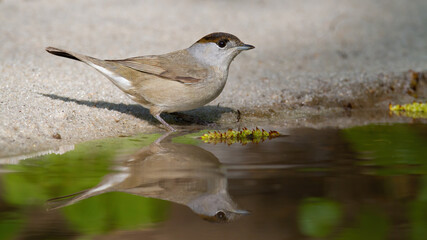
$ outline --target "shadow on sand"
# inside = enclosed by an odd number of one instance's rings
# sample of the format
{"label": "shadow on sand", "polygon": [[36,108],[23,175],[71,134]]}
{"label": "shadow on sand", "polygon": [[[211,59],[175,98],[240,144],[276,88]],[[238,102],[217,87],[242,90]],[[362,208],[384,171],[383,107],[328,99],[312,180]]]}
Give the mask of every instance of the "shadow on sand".
{"label": "shadow on sand", "polygon": [[[173,124],[182,125],[190,125],[194,123],[201,125],[206,125],[215,122],[220,119],[222,114],[235,111],[231,108],[218,106],[204,106],[194,110],[188,111],[181,113],[173,113],[171,114],[163,113],[162,116],[166,121]],[[123,113],[128,114],[147,121],[151,123],[158,123],[158,121],[150,114],[149,110],[138,104],[134,104],[112,103],[104,101],[95,101],[81,100],[54,94],[49,94],[39,93],[40,95],[56,100],[60,100],[66,102],[73,102],[80,105],[84,105],[89,107],[93,107],[102,109],[106,109]]]}

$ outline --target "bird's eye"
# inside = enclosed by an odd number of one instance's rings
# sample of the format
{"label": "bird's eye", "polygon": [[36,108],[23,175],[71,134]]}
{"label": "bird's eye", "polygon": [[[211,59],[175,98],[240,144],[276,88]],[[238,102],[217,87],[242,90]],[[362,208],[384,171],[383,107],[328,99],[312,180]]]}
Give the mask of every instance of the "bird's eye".
{"label": "bird's eye", "polygon": [[217,44],[220,48],[224,48],[226,46],[227,42],[228,41],[222,40],[220,40]]}
{"label": "bird's eye", "polygon": [[218,211],[215,216],[220,220],[223,221],[227,220],[226,214],[222,211]]}

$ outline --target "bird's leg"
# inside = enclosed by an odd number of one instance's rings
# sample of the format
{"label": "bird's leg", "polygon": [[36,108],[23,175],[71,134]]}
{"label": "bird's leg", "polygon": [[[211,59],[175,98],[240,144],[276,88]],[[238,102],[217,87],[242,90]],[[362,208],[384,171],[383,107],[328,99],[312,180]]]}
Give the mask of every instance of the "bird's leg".
{"label": "bird's leg", "polygon": [[160,113],[153,115],[156,119],[162,123],[169,131],[174,132],[177,130],[175,129],[171,126],[165,121],[160,117]]}

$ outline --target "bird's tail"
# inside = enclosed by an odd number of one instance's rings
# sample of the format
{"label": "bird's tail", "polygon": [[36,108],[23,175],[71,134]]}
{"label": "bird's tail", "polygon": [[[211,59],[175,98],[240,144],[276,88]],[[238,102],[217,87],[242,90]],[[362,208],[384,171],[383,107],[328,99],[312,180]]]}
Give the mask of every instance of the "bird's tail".
{"label": "bird's tail", "polygon": [[[60,49],[52,47],[47,47],[46,50],[48,52],[54,55],[55,55],[68,58],[79,61],[82,61],[79,57],[81,57],[80,54],[77,54],[73,53]],[[80,55],[79,56],[78,58],[76,55]]]}
{"label": "bird's tail", "polygon": [[129,90],[133,84],[129,80],[122,76],[124,68],[126,68],[125,71],[130,69],[122,65],[118,64],[113,61],[108,61],[95,58],[60,49],[52,47],[46,47],[46,51],[54,55],[55,55],[75,60],[83,62],[94,68],[101,73],[111,80],[114,84],[122,90],[125,91]]}
{"label": "bird's tail", "polygon": [[81,200],[91,197],[92,195],[87,196],[89,191],[90,190],[85,190],[79,192],[64,196],[53,198],[46,201],[46,204],[47,210],[52,210],[60,208],[71,205]]}

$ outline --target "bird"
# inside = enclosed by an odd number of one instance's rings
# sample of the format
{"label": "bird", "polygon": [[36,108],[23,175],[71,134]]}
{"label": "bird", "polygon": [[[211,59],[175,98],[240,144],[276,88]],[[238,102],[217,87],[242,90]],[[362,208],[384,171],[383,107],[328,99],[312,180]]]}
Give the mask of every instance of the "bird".
{"label": "bird", "polygon": [[243,51],[253,49],[253,45],[246,44],[232,34],[223,32],[214,32],[203,37],[186,49],[179,50],[161,55],[150,55],[114,60],[103,60],[68,51],[53,47],[47,47],[46,51],[52,54],[63,57],[83,62],[92,67],[105,76],[131,99],[149,110],[152,115],[170,131],[177,131],[163,119],[160,114],[164,112],[169,113],[191,110],[202,106],[212,101],[220,95],[226,83],[230,65],[236,56]]}
{"label": "bird", "polygon": [[167,137],[172,132],[168,132],[149,145],[144,147],[129,155],[118,156],[114,162],[113,172],[104,176],[99,184],[89,189],[68,195],[49,199],[46,204],[49,211],[71,205],[83,200],[110,192],[121,192],[151,198],[160,199],[187,206],[195,213],[205,220],[218,223],[227,223],[238,219],[243,216],[250,214],[248,210],[240,209],[230,196],[227,185],[227,170],[214,154],[198,146],[173,142],[171,137]]}

